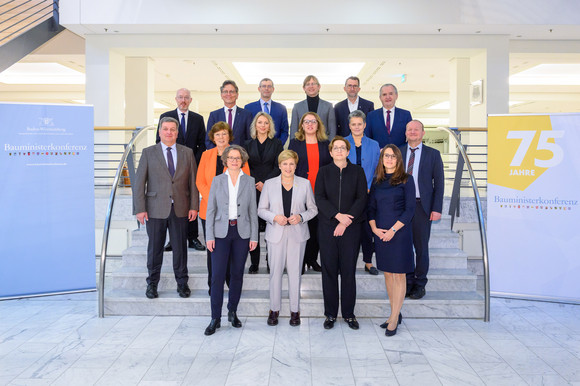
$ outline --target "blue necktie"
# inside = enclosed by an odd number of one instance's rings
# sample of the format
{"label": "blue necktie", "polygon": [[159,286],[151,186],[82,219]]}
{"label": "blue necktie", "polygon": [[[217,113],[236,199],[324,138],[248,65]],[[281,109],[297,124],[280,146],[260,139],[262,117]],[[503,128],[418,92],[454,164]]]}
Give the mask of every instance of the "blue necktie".
{"label": "blue necktie", "polygon": [[186,131],[185,114],[186,113],[181,113],[181,117],[180,126],[185,140]]}
{"label": "blue necktie", "polygon": [[175,173],[175,169],[174,162],[171,150],[171,147],[167,147],[167,157],[168,169],[171,176],[173,178]]}
{"label": "blue necktie", "polygon": [[270,114],[270,112],[268,106],[268,102],[265,102],[264,105],[264,112],[268,114]]}

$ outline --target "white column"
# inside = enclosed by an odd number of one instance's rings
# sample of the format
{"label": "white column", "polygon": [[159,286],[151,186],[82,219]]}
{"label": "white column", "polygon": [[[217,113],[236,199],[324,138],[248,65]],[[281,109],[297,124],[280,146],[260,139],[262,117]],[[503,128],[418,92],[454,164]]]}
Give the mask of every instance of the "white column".
{"label": "white column", "polygon": [[127,90],[125,96],[125,126],[145,126],[153,124],[154,102],[154,65],[151,59],[147,57],[127,57],[125,63],[125,90]]}
{"label": "white column", "polygon": [[469,92],[470,78],[470,58],[454,58],[450,60],[450,82],[449,93],[450,99],[449,122],[449,127],[468,127],[470,123],[470,96]]}
{"label": "white column", "polygon": [[107,45],[100,41],[99,37],[93,37],[89,35],[86,38],[86,76],[85,97],[86,103],[94,105],[95,122],[95,126],[123,126],[125,123],[124,115],[125,75],[125,57],[118,53],[111,51]]}

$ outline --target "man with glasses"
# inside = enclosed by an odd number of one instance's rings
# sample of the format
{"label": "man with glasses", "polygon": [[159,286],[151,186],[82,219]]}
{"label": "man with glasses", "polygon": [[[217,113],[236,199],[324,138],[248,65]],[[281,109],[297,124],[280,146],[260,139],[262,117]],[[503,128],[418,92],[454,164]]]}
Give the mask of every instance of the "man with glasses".
{"label": "man with glasses", "polygon": [[374,103],[358,96],[359,91],[360,93],[360,79],[355,76],[351,76],[346,80],[344,90],[347,95],[347,99],[337,103],[334,107],[337,129],[337,134],[346,138],[346,137],[350,135],[349,120],[349,114],[356,110],[361,111],[366,115],[370,112],[374,110]]}
{"label": "man with glasses", "polygon": [[[197,164],[199,164],[202,154],[206,149],[204,140],[205,136],[205,126],[203,118],[201,115],[189,110],[189,107],[192,101],[190,90],[183,88],[177,90],[175,100],[177,104],[177,108],[161,114],[160,121],[167,116],[175,119],[180,123],[178,129],[177,143],[189,147],[193,152]],[[188,247],[201,251],[205,250],[204,246],[199,240],[198,222],[197,218],[193,221],[189,222],[188,229]],[[161,126],[159,123],[156,138],[156,143],[160,142],[159,130]],[[170,241],[165,247],[166,252],[172,250]]]}
{"label": "man with glasses", "polygon": [[289,127],[287,110],[285,106],[272,100],[272,95],[275,89],[272,79],[267,78],[263,78],[259,84],[258,90],[260,94],[260,98],[258,101],[250,103],[244,106],[244,109],[251,112],[253,117],[260,112],[264,112],[270,115],[274,123],[275,131],[275,137],[280,139],[281,143],[284,145],[288,137],[288,131]]}
{"label": "man with glasses", "polygon": [[292,111],[292,116],[290,132],[290,138],[292,139],[297,131],[299,123],[303,115],[309,112],[314,112],[319,115],[324,125],[329,140],[332,140],[336,134],[336,119],[333,107],[330,102],[320,99],[319,94],[321,87],[317,78],[313,75],[308,75],[303,82],[303,89],[306,94],[306,99],[295,104]]}
{"label": "man with glasses", "polygon": [[[223,121],[229,125],[233,132],[233,140],[230,138],[230,144],[236,144],[243,146],[246,140],[250,139],[250,126],[253,118],[253,114],[242,108],[235,105],[239,95],[239,88],[233,80],[225,80],[220,88],[221,96],[224,103],[224,107],[211,112],[208,121],[208,133],[216,122]],[[206,134],[205,144],[208,150],[216,146],[215,145]]]}

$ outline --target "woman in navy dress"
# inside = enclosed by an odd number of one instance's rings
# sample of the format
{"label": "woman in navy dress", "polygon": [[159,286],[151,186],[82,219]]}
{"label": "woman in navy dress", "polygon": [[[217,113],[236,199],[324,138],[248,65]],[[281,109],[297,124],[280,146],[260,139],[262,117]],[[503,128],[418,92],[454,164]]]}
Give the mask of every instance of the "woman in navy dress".
{"label": "woman in navy dress", "polygon": [[415,210],[416,202],[414,180],[405,171],[400,150],[395,145],[389,144],[382,149],[369,196],[368,213],[369,224],[374,235],[377,268],[384,272],[385,280],[391,311],[390,318],[380,326],[386,328],[385,335],[391,336],[396,334],[397,327],[402,319],[401,310],[405,296],[406,288],[406,273],[414,271],[412,232],[411,221]]}

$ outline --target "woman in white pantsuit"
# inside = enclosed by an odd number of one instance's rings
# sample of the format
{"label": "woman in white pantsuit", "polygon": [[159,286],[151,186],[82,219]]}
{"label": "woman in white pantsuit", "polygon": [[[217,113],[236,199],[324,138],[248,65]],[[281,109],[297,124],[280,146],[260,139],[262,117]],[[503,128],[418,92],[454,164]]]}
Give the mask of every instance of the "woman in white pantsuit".
{"label": "woman in white pantsuit", "polygon": [[296,326],[300,325],[300,316],[299,309],[301,274],[306,242],[310,238],[307,222],[316,216],[318,212],[310,183],[307,179],[294,175],[298,161],[298,155],[293,150],[285,150],[278,156],[278,162],[282,175],[266,180],[263,186],[258,208],[258,215],[267,222],[265,237],[268,247],[270,270],[270,310],[267,323],[272,326],[277,325],[281,302],[282,278],[285,266],[288,276],[288,281],[291,317],[289,325]]}

